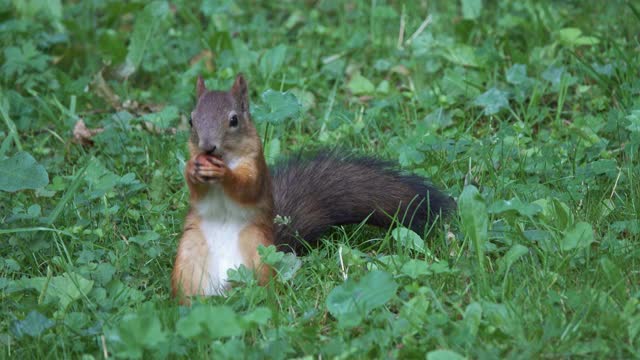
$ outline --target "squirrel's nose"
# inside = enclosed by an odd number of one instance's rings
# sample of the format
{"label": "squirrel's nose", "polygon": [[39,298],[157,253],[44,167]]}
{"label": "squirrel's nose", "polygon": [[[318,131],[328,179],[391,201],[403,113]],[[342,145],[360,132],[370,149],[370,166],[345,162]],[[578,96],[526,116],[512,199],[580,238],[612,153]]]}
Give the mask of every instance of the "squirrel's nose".
{"label": "squirrel's nose", "polygon": [[209,155],[213,155],[217,147],[214,145],[209,148],[210,149],[205,150]]}
{"label": "squirrel's nose", "polygon": [[200,146],[202,150],[206,153],[210,155],[213,155],[217,148],[217,146],[212,144],[206,143]]}

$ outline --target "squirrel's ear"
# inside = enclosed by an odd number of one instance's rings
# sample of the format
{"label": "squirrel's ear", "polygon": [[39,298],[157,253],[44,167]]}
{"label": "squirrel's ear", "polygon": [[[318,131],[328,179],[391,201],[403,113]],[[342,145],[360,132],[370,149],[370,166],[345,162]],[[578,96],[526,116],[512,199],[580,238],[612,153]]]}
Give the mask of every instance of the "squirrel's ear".
{"label": "squirrel's ear", "polygon": [[234,83],[231,89],[231,93],[241,106],[242,111],[248,111],[249,105],[248,91],[248,87],[247,83],[242,74],[238,74]]}
{"label": "squirrel's ear", "polygon": [[201,75],[198,75],[197,82],[196,91],[198,100],[201,96],[203,94],[207,91],[207,89],[205,85],[204,80]]}

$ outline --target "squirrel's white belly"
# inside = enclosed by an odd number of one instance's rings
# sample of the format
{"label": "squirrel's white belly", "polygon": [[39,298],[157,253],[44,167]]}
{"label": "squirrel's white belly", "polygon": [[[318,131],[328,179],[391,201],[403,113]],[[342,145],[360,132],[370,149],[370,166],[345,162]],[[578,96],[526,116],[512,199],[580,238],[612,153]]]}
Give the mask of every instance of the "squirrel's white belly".
{"label": "squirrel's white belly", "polygon": [[197,211],[201,218],[200,229],[206,241],[208,248],[207,264],[204,270],[208,273],[208,280],[206,284],[202,284],[203,295],[222,295],[228,286],[227,279],[227,270],[238,268],[245,260],[241,252],[240,243],[240,233],[249,224],[254,212],[250,209],[244,208],[225,195],[221,189],[213,188],[207,194],[196,206]]}

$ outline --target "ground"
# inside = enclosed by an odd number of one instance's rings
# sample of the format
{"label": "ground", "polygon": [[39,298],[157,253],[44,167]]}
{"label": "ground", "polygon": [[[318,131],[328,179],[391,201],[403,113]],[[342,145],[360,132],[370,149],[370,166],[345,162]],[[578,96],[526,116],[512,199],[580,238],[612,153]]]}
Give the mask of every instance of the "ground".
{"label": "ground", "polygon": [[[631,358],[640,356],[640,159],[640,6],[632,1],[376,1],[76,1],[0,1],[1,86],[0,97],[0,341],[2,358],[177,358],[282,358],[310,356],[314,358]],[[422,175],[459,201],[458,212],[420,235],[402,228],[378,230],[360,226],[339,227],[323,237],[322,246],[299,258],[261,248],[263,260],[279,269],[279,274],[267,287],[259,287],[245,268],[230,274],[236,285],[229,295],[196,301],[192,307],[180,307],[170,296],[170,271],[188,202],[182,171],[187,156],[188,118],[194,104],[196,77],[202,73],[209,88],[228,88],[240,71],[249,81],[253,117],[262,136],[269,164],[308,148],[339,148],[396,162],[405,170]]]}

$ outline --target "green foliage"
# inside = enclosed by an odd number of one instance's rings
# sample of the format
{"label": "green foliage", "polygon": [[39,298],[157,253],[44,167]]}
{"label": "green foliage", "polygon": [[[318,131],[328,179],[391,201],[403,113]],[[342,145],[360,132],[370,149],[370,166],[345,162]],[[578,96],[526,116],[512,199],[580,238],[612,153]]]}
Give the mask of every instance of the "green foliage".
{"label": "green foliage", "polygon": [[425,246],[425,243],[422,237],[413,231],[409,229],[403,227],[399,227],[392,230],[391,234],[394,239],[399,242],[404,248],[414,250],[420,253],[424,254],[428,254],[432,256],[429,251]]}
{"label": "green foliage", "polygon": [[453,351],[449,350],[435,350],[428,353],[427,354],[426,359],[429,360],[462,360],[466,358],[457,353]]}
{"label": "green foliage", "polygon": [[583,36],[581,30],[576,28],[565,28],[560,30],[559,30],[557,35],[560,42],[566,45],[577,45],[575,46],[584,45],[595,45],[599,42],[597,38],[590,36]]}
{"label": "green foliage", "polygon": [[0,160],[0,191],[4,191],[13,192],[26,189],[38,189],[43,187],[48,184],[49,180],[46,169],[40,164],[27,152],[19,152],[9,158]]}
{"label": "green foliage", "polygon": [[480,95],[475,99],[474,104],[483,108],[484,115],[493,115],[499,112],[501,109],[509,107],[508,97],[506,92],[499,90],[495,88],[492,88]]}
{"label": "green foliage", "polygon": [[258,308],[243,317],[239,317],[231,308],[225,306],[211,307],[202,305],[191,310],[189,314],[179,320],[176,324],[176,328],[178,335],[188,339],[202,336],[206,338],[213,339],[240,335],[253,324],[264,324],[271,318],[271,312],[265,308]]}
{"label": "green foliage", "polygon": [[[261,58],[259,65],[259,71],[265,78],[269,78],[275,73],[283,66],[286,56],[287,48],[284,44],[280,44],[271,49],[267,50]],[[263,95],[264,100],[265,95]]]}
{"label": "green foliage", "polygon": [[261,257],[262,262],[270,266],[276,271],[278,275],[277,279],[281,281],[288,281],[292,279],[300,268],[302,263],[296,256],[294,253],[285,253],[277,251],[274,245],[267,247],[260,245],[258,247],[258,253]]}
{"label": "green foliage", "polygon": [[61,310],[65,310],[70,303],[79,299],[87,294],[93,288],[93,281],[88,280],[79,275],[71,273],[65,273],[61,276],[47,277],[35,277],[23,279],[16,284],[23,289],[33,289],[38,291],[41,302],[56,302]]}
{"label": "green foliage", "polygon": [[125,358],[141,358],[146,350],[154,352],[160,350],[160,346],[167,341],[168,333],[162,328],[162,324],[158,316],[154,311],[154,306],[151,304],[145,304],[139,312],[126,314],[119,322],[115,331],[111,332],[107,331],[109,335],[110,344],[114,345],[114,351],[117,356]]}
{"label": "green foliage", "polygon": [[561,242],[560,248],[564,251],[568,251],[570,250],[589,247],[594,240],[593,231],[591,225],[585,222],[579,222],[571,229],[567,232]]}
{"label": "green foliage", "polygon": [[463,232],[470,238],[470,250],[476,254],[481,274],[483,275],[484,271],[484,255],[485,247],[488,241],[488,218],[487,209],[483,199],[477,188],[473,184],[465,187],[459,198],[459,208],[461,224]]}
{"label": "green foliage", "polygon": [[294,119],[299,113],[301,106],[296,96],[288,92],[280,92],[269,89],[262,94],[262,103],[254,107],[253,115],[258,123],[263,122],[277,124],[289,119]]}
{"label": "green foliage", "polygon": [[43,54],[37,50],[32,42],[25,42],[19,47],[8,47],[4,49],[4,55],[5,61],[2,66],[2,70],[5,76],[10,79],[18,78],[22,79],[22,76],[30,72],[40,72],[44,71],[49,60],[49,56]]}
{"label": "green foliage", "polygon": [[332,315],[338,319],[342,326],[348,327],[352,327],[360,324],[372,310],[385,304],[395,295],[398,286],[390,274],[380,271],[374,271],[367,274],[358,281],[354,281],[350,278],[342,285],[335,287],[329,294],[327,298],[327,308]]}
{"label": "green foliage", "polygon": [[371,81],[359,74],[357,74],[352,77],[347,85],[349,89],[354,95],[358,95],[371,94],[375,91],[375,86]]}
{"label": "green foliage", "polygon": [[[0,1],[0,298],[0,349],[3,358],[109,358],[416,358],[439,359],[482,358],[640,358],[640,209],[640,69],[637,65],[637,38],[640,9],[633,1],[592,2],[532,1],[322,1],[318,2],[220,1]],[[251,112],[264,141],[268,162],[316,147],[349,149],[398,163],[403,169],[426,177],[458,200],[458,213],[421,232],[402,227],[378,230],[359,225],[335,229],[324,236],[318,249],[295,255],[260,246],[259,256],[278,273],[267,286],[259,286],[252,270],[242,267],[228,272],[234,286],[225,297],[194,299],[192,307],[182,307],[170,297],[170,270],[189,201],[182,174],[187,157],[188,117],[194,104],[195,78],[203,74],[210,88],[227,89],[240,71],[250,83]],[[92,146],[71,141],[78,119],[93,131]]]}
{"label": "green foliage", "polygon": [[21,338],[26,335],[33,337],[37,337],[45,331],[55,325],[55,322],[49,319],[37,311],[33,309],[25,318],[24,320],[18,320],[13,323],[11,328],[12,332],[17,338]]}
{"label": "green foliage", "polygon": [[[160,26],[169,13],[169,4],[165,1],[153,1],[146,5],[141,11],[137,13],[128,48],[126,59],[120,72],[122,76],[127,77],[134,73],[138,69],[145,59],[145,55],[147,55],[147,60],[151,60],[149,55],[162,40],[158,33]],[[145,68],[152,68],[153,61],[147,61],[144,65]]]}

